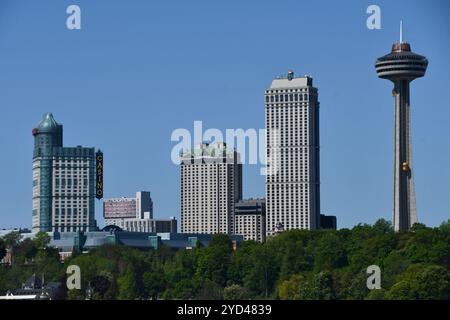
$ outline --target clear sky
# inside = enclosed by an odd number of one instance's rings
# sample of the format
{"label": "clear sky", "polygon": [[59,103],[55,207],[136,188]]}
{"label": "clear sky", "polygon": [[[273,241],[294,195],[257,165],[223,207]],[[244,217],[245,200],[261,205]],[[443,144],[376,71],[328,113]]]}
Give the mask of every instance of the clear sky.
{"label": "clear sky", "polygon": [[[411,84],[414,166],[419,221],[434,227],[450,217],[450,98],[450,42],[449,1],[329,1],[193,0],[189,1],[61,0],[0,0],[0,104],[1,118],[0,153],[0,228],[31,227],[31,165],[33,145],[32,128],[36,126],[45,112],[53,112],[56,120],[64,125],[64,145],[69,146],[81,145],[101,148],[105,154],[105,197],[132,196],[138,190],[151,190],[156,217],[180,216],[179,167],[171,163],[170,154],[175,143],[170,140],[172,130],[179,128],[193,129],[193,120],[202,120],[204,128],[264,128],[264,92],[274,77],[293,69],[297,75],[310,74],[318,88],[321,105],[321,204],[323,213],[337,215],[339,227],[350,227],[358,223],[372,223],[379,218],[391,219],[392,206],[393,142],[393,116],[392,83],[376,78],[374,63],[376,58],[389,52],[392,42],[399,40],[399,20],[404,20],[404,40],[411,42],[412,50],[427,57],[430,63],[425,78],[418,79]],[[244,170],[244,197],[264,196],[264,177],[259,175],[259,165],[245,165]],[[81,7],[81,30],[67,30],[66,25],[66,7],[75,3]],[[367,6],[375,3],[381,7],[381,30],[370,30],[366,28]],[[101,202],[96,201],[98,225],[103,226]]]}

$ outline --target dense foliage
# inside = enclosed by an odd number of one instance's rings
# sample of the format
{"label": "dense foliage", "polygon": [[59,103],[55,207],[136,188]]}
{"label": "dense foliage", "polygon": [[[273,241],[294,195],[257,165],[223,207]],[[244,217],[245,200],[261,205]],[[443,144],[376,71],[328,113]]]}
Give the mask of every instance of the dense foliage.
{"label": "dense foliage", "polygon": [[[286,231],[263,244],[247,241],[234,252],[228,235],[215,235],[209,247],[175,251],[163,246],[158,250],[142,251],[121,246],[105,245],[86,254],[75,254],[63,264],[58,261],[58,252],[47,246],[49,239],[42,233],[34,240],[19,241],[17,235],[11,234],[0,240],[0,259],[5,253],[5,248],[13,248],[13,265],[0,267],[0,293],[4,294],[9,289],[17,288],[33,273],[45,273],[45,279],[65,281],[65,271],[68,265],[75,264],[81,267],[82,287],[87,288],[88,282],[93,289],[92,299],[253,299],[257,298],[282,299],[450,299],[450,220],[437,228],[430,228],[417,223],[411,231],[395,233],[388,221],[380,220],[373,225],[358,225],[351,229],[311,231],[303,230]],[[366,271],[369,265],[378,265],[381,269],[382,289],[368,290],[366,284],[368,275]],[[84,290],[70,290],[68,299],[85,299]]]}

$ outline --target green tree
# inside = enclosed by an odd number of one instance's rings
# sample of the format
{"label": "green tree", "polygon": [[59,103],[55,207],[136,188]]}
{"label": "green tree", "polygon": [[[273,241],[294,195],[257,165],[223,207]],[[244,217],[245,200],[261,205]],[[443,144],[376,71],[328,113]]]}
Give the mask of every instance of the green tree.
{"label": "green tree", "polygon": [[450,256],[450,232],[438,228],[416,228],[414,236],[409,238],[409,240],[405,245],[405,254],[412,263],[428,263],[432,264],[445,263]]}
{"label": "green tree", "polygon": [[380,266],[383,270],[381,279],[382,283],[382,287],[389,288],[396,282],[396,278],[406,270],[411,263],[409,259],[401,252],[395,250],[390,253],[383,261],[382,265]]}
{"label": "green tree", "polygon": [[370,291],[366,298],[366,300],[385,300],[386,292],[386,290],[382,288],[380,289],[375,289]]}
{"label": "green tree", "polygon": [[182,299],[184,300],[189,299],[193,299],[195,298],[200,287],[199,279],[194,278],[192,279],[184,279],[176,283],[174,287],[166,291],[163,296],[164,299]]}
{"label": "green tree", "polygon": [[321,236],[317,242],[311,242],[311,244],[314,248],[314,271],[328,270],[332,270],[336,268],[340,268],[347,264],[347,258],[343,241],[334,231],[323,231]]}
{"label": "green tree", "polygon": [[166,287],[166,280],[161,270],[156,272],[154,271],[145,272],[143,275],[143,283],[146,295],[150,298],[155,300],[165,291]]}
{"label": "green tree", "polygon": [[51,240],[51,238],[46,232],[40,231],[35,235],[34,241],[38,249],[42,250],[46,248],[48,248],[47,247]]}
{"label": "green tree", "polygon": [[120,276],[117,280],[118,284],[118,299],[123,300],[135,300],[141,297],[136,277],[136,273],[133,267],[129,265],[124,275]]}
{"label": "green tree", "polygon": [[90,282],[91,287],[93,291],[93,296],[91,297],[95,300],[99,300],[115,298],[110,294],[109,295],[112,285],[112,275],[111,275],[106,272],[103,272],[98,275],[93,277],[91,281]]}
{"label": "green tree", "polygon": [[226,235],[218,234],[213,236],[212,240],[209,246],[199,251],[198,263],[196,272],[198,276],[208,279],[222,286],[225,286],[227,281],[228,269],[231,263],[232,244],[230,238]]}
{"label": "green tree", "polygon": [[399,276],[399,281],[391,287],[386,296],[388,299],[397,300],[411,300],[415,299],[426,300],[431,300],[450,299],[450,272],[444,267],[436,265],[428,265],[419,264],[415,265],[411,265],[403,275]]}
{"label": "green tree", "polygon": [[3,236],[3,239],[5,243],[6,247],[10,248],[14,248],[18,246],[19,246],[22,236],[19,232],[15,231],[13,231]]}
{"label": "green tree", "polygon": [[438,300],[442,299],[446,300],[450,299],[450,272],[445,268],[441,266],[435,265],[430,265],[425,268],[413,278],[411,282],[412,286],[416,292],[418,299],[429,300]]}
{"label": "green tree", "polygon": [[223,291],[223,296],[224,300],[246,300],[250,298],[250,294],[246,288],[241,286],[237,284],[232,284],[232,285],[225,287]]}
{"label": "green tree", "polygon": [[331,273],[327,272],[321,272],[317,274],[314,274],[310,280],[300,287],[299,293],[300,299],[309,300],[331,300],[335,298],[335,294],[333,290],[333,281]]}
{"label": "green tree", "polygon": [[67,293],[67,300],[85,300],[86,298],[86,294],[85,290],[81,290],[73,289],[74,290],[69,290]]}
{"label": "green tree", "polygon": [[2,237],[6,247],[10,250],[11,258],[11,265],[15,264],[14,263],[15,250],[19,245],[22,238],[22,235],[18,232],[14,231],[9,233]]}
{"label": "green tree", "polygon": [[253,267],[252,261],[252,257],[255,247],[259,246],[260,244],[254,241],[245,241],[242,246],[232,253],[230,265],[228,269],[228,279],[227,284],[229,285],[236,284],[242,286],[244,285],[244,279],[250,272]]}
{"label": "green tree", "polygon": [[346,298],[354,300],[363,300],[369,294],[369,290],[367,287],[367,280],[368,274],[366,273],[366,269],[364,269],[357,273],[352,275],[351,279],[347,279],[348,282],[347,287],[347,296]]}
{"label": "green tree", "polygon": [[250,258],[250,260],[252,267],[244,278],[244,286],[257,295],[268,298],[273,291],[279,272],[275,258],[275,254],[268,245],[260,245],[255,247]]}
{"label": "green tree", "polygon": [[386,294],[386,298],[390,300],[414,300],[417,298],[410,281],[405,280],[401,280],[403,281],[398,282],[392,286],[388,292]]}
{"label": "green tree", "polygon": [[18,264],[27,264],[33,262],[38,252],[38,248],[36,246],[35,242],[28,238],[22,241],[21,241],[20,245],[16,246],[15,249],[15,262]]}
{"label": "green tree", "polygon": [[296,300],[300,299],[300,295],[299,293],[302,282],[304,282],[304,277],[299,274],[295,274],[297,275],[292,275],[289,280],[286,280],[280,283],[278,287],[278,297],[282,300]]}
{"label": "green tree", "polygon": [[196,299],[201,300],[222,300],[223,298],[223,287],[216,283],[207,279],[203,282],[203,283],[200,289],[197,294]]}

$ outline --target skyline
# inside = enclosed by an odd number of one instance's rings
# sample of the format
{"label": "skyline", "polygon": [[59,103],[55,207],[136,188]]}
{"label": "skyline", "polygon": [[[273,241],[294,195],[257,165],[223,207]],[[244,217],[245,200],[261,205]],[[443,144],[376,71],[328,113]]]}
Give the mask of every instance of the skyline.
{"label": "skyline", "polygon": [[[264,128],[264,103],[261,97],[273,78],[292,69],[298,74],[311,74],[319,91],[321,110],[321,213],[338,216],[338,228],[353,226],[361,222],[371,223],[381,217],[391,221],[392,205],[392,101],[389,95],[391,84],[378,81],[372,65],[376,58],[387,51],[398,36],[398,20],[403,19],[405,23],[404,39],[414,45],[414,51],[427,56],[431,62],[425,79],[413,84],[411,93],[418,221],[434,227],[449,218],[450,206],[443,201],[449,189],[445,182],[450,179],[450,170],[444,165],[450,155],[447,138],[450,133],[444,122],[450,113],[445,104],[449,63],[445,53],[449,46],[441,27],[446,24],[444,15],[434,12],[435,22],[420,21],[420,17],[430,13],[414,2],[408,9],[392,13],[397,5],[378,2],[382,10],[382,29],[370,31],[365,26],[367,4],[351,4],[347,8],[354,20],[343,21],[344,30],[351,31],[350,36],[344,32],[334,39],[322,29],[305,39],[311,52],[303,52],[305,47],[292,41],[288,50],[280,52],[264,45],[258,37],[256,49],[249,45],[238,55],[234,51],[254,36],[259,28],[273,36],[284,29],[277,24],[251,17],[258,26],[230,38],[226,16],[216,13],[216,20],[190,8],[188,12],[212,23],[213,29],[228,32],[215,39],[195,26],[187,25],[188,31],[172,27],[165,31],[168,38],[156,35],[169,50],[152,51],[152,46],[138,40],[155,31],[144,27],[145,10],[127,8],[120,16],[130,18],[124,28],[102,25],[104,9],[101,5],[78,1],[86,17],[79,34],[64,29],[64,5],[47,7],[48,26],[39,23],[32,31],[19,24],[29,15],[20,8],[25,4],[37,6],[28,1],[15,3],[4,1],[0,9],[7,7],[18,15],[18,21],[8,20],[9,16],[1,14],[0,47],[7,59],[0,62],[2,87],[9,88],[0,98],[0,105],[6,106],[4,131],[17,130],[17,135],[1,136],[1,149],[18,157],[0,159],[1,174],[9,183],[0,185],[2,218],[0,228],[30,225],[31,206],[30,193],[32,130],[44,112],[53,112],[58,120],[65,125],[67,145],[83,145],[102,149],[105,153],[105,198],[133,195],[137,190],[150,190],[155,203],[155,217],[180,216],[178,184],[179,168],[170,161],[170,132],[178,128],[192,128],[194,120],[202,120],[207,128]],[[264,196],[264,177],[259,175],[259,166],[244,165],[243,184],[244,198]],[[197,47],[185,46],[187,57],[170,50],[174,44],[169,38],[179,32],[179,41],[186,45],[189,40],[181,38],[193,28],[200,33],[197,38],[189,38]],[[300,20],[285,19],[289,29],[286,36],[277,39],[282,43],[297,34],[300,40],[302,33]],[[327,60],[330,45],[335,50],[334,57],[345,60],[333,66]],[[242,5],[244,12],[236,12],[235,21],[241,27],[249,7]],[[101,202],[96,201],[96,220],[102,225]],[[221,54],[220,38],[233,46]],[[320,14],[317,4],[305,4],[314,14]],[[116,14],[122,7],[112,4],[107,9]],[[203,52],[206,47],[219,55],[212,58]],[[129,48],[113,40],[117,33]],[[54,36],[55,44],[43,36],[47,31]],[[193,65],[172,61],[173,56],[186,63],[193,57]],[[333,4],[329,4],[330,11],[321,14],[334,16]],[[107,36],[97,43],[93,41],[99,34]],[[269,52],[257,57],[257,51],[263,48]],[[144,53],[134,58],[136,49],[144,49]],[[164,64],[154,60],[163,59],[164,53],[169,55]],[[49,73],[42,79],[35,77],[40,72]],[[358,54],[345,61],[352,50]],[[141,9],[153,6],[139,2]],[[428,108],[433,108],[434,118],[429,116]],[[31,40],[37,34],[42,43]],[[146,55],[155,58],[146,64]],[[276,9],[274,14],[282,16],[282,10]],[[336,73],[344,78],[336,82]],[[179,96],[172,94],[174,85]],[[260,4],[258,11],[268,7]],[[121,57],[122,52],[128,54],[126,59]],[[355,67],[347,68],[350,60]],[[216,5],[223,10],[230,7]],[[201,42],[206,38],[210,44]]]}

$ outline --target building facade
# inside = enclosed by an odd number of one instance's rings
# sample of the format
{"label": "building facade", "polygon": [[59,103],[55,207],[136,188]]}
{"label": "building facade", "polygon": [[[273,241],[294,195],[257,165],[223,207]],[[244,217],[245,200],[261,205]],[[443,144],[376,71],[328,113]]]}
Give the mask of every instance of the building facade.
{"label": "building facade", "polygon": [[136,193],[136,197],[127,197],[105,199],[103,203],[103,214],[106,227],[107,226],[116,226],[125,231],[136,232],[166,232],[177,233],[177,220],[173,217],[166,219],[153,219],[153,203],[150,192],[146,191],[140,191]]}
{"label": "building facade", "polygon": [[132,232],[169,233],[177,233],[177,221],[175,217],[171,217],[168,219],[125,219],[124,224],[123,230]]}
{"label": "building facade", "polygon": [[313,85],[313,79],[308,76],[296,78],[291,70],[286,77],[279,77],[273,80],[271,85],[265,92],[265,116],[267,135],[267,158],[268,162],[266,180],[266,227],[268,235],[273,235],[280,227],[284,230],[295,229],[317,229],[320,225],[319,219],[320,209],[319,132],[319,111],[318,90]]}
{"label": "building facade", "polygon": [[246,200],[242,200],[238,201],[235,205],[235,234],[244,236],[244,240],[252,240],[260,242],[264,242],[266,237],[266,230],[265,226],[266,218],[266,204],[265,199],[250,199]]}
{"label": "building facade", "polygon": [[151,198],[151,193],[147,191],[136,192],[136,197],[131,197],[111,198],[103,200],[103,215],[106,225],[115,225],[124,229],[126,220],[135,219],[153,219],[153,202]]}
{"label": "building facade", "polygon": [[202,144],[196,149],[181,153],[181,233],[199,233],[212,234],[217,233],[234,234],[234,204],[242,198],[242,166],[239,155],[236,151],[227,149],[225,143],[217,143],[212,145]]}
{"label": "building facade", "polygon": [[63,126],[57,123],[51,113],[47,113],[37,127],[32,130],[34,138],[34,149],[32,166],[33,178],[32,207],[32,228],[33,232],[43,231],[47,232],[52,231],[70,232],[81,231],[96,231],[95,210],[94,204],[95,194],[95,148],[73,147],[63,147]]}
{"label": "building facade", "polygon": [[[80,232],[50,233],[51,240],[49,246],[55,248],[59,251],[60,260],[63,261],[71,256],[73,252],[86,253],[103,245],[112,244],[146,250],[151,249],[158,249],[162,244],[172,250],[187,249],[192,249],[198,246],[208,247],[214,235],[208,234],[165,233],[143,232],[134,232],[115,230],[108,230],[110,231]],[[234,250],[244,241],[242,235],[230,235]]]}

